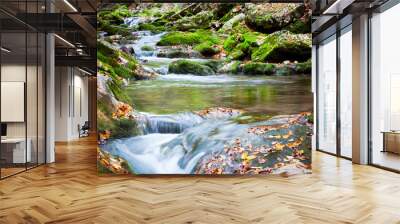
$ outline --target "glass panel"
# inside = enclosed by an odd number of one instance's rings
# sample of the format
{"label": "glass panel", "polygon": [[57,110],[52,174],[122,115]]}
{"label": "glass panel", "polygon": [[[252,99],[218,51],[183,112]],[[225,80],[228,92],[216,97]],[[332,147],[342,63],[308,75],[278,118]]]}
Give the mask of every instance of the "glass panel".
{"label": "glass panel", "polygon": [[321,150],[336,154],[336,36],[333,36],[321,44],[318,49],[318,112],[318,148]]}
{"label": "glass panel", "polygon": [[27,75],[27,109],[27,135],[28,151],[30,147],[30,161],[27,165],[29,167],[33,167],[37,165],[38,155],[38,141],[37,137],[38,127],[38,106],[37,108],[38,100],[38,63],[38,48],[37,50],[38,42],[38,36],[36,32],[30,32],[26,34],[28,39],[27,44],[28,52]]}
{"label": "glass panel", "polygon": [[392,27],[398,27],[398,21],[400,21],[400,5],[397,5],[392,8],[380,14],[374,15],[371,20],[372,32],[372,54],[371,101],[371,119],[372,123],[371,127],[372,141],[372,163],[393,169],[400,170],[400,105],[399,101],[400,89],[400,69],[398,59],[398,52],[400,52],[400,45],[397,43],[400,38],[400,33]]}
{"label": "glass panel", "polygon": [[340,77],[340,110],[341,132],[341,145],[340,149],[341,151],[341,155],[350,158],[352,157],[352,38],[351,25],[344,30],[342,32],[340,39],[340,70],[341,68]]}
{"label": "glass panel", "polygon": [[38,44],[38,61],[39,59],[38,68],[38,106],[37,104],[38,110],[38,163],[41,164],[45,163],[45,126],[45,70],[45,61],[46,57],[45,50],[45,34],[39,34],[38,37],[39,39]]}
{"label": "glass panel", "polygon": [[27,72],[26,61],[26,34],[21,32],[22,33],[2,33],[1,38],[2,49],[1,74],[1,118],[3,129],[1,144],[2,168],[2,177],[8,176],[25,170],[26,161],[30,161],[31,150],[26,151],[26,131],[25,106],[26,76]]}

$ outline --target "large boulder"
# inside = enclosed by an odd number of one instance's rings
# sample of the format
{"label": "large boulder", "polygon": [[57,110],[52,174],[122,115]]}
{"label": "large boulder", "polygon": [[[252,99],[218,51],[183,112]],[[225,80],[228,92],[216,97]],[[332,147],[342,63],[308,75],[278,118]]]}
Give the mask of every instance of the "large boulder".
{"label": "large boulder", "polygon": [[184,17],[180,19],[175,22],[174,27],[178,30],[183,31],[187,31],[195,29],[204,29],[209,28],[214,15],[211,11],[203,11],[201,12],[196,14],[192,16],[186,17]]}
{"label": "large boulder", "polygon": [[297,18],[304,16],[305,10],[305,6],[302,4],[273,3],[266,3],[264,4],[247,4],[245,21],[247,26],[257,31],[265,33],[271,33],[282,29],[290,24]]}
{"label": "large boulder", "polygon": [[224,24],[219,30],[219,32],[224,33],[229,33],[231,32],[233,27],[245,19],[245,14],[243,13],[241,13],[234,16],[234,17],[230,19],[226,22]]}
{"label": "large boulder", "polygon": [[240,61],[232,61],[230,62],[225,64],[220,68],[218,69],[218,73],[227,74],[238,74],[241,70],[240,65]]}
{"label": "large boulder", "polygon": [[192,61],[186,60],[179,60],[172,62],[169,66],[169,73],[184,74],[190,74],[203,76],[210,75],[214,75],[215,73],[213,69],[211,67],[199,62]]}
{"label": "large boulder", "polygon": [[268,35],[263,44],[255,51],[254,50],[251,56],[251,59],[256,62],[282,62],[286,60],[303,62],[311,58],[311,48],[312,43],[310,34],[294,34],[288,31],[279,31],[272,34]]}
{"label": "large boulder", "polygon": [[224,41],[224,48],[229,54],[229,58],[233,60],[238,60],[249,59],[251,55],[252,52],[260,46],[263,42],[265,38],[265,36],[266,35],[255,32],[248,32],[244,33],[239,33],[231,35]]}
{"label": "large boulder", "polygon": [[246,63],[243,67],[243,73],[247,75],[273,75],[275,71],[275,67],[277,67],[273,64],[267,63],[249,62],[251,63]]}

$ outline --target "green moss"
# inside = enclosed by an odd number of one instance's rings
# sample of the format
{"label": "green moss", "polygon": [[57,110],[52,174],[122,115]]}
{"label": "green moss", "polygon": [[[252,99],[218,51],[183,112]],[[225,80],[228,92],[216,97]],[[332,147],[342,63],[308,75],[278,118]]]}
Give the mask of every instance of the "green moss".
{"label": "green moss", "polygon": [[179,60],[172,62],[169,66],[169,71],[170,73],[183,74],[204,75],[213,75],[215,74],[214,70],[210,67],[202,63],[192,61],[184,60]]}
{"label": "green moss", "polygon": [[224,42],[223,46],[226,51],[230,52],[235,48],[238,43],[238,39],[239,39],[237,35],[230,35]]}
{"label": "green moss", "polygon": [[165,51],[161,51],[157,53],[157,57],[175,58],[184,58],[189,57],[190,52],[180,49],[169,49]]}
{"label": "green moss", "polygon": [[187,16],[182,18],[178,20],[174,23],[174,28],[177,30],[183,31],[187,31],[201,29],[208,29],[214,16],[212,12],[210,11],[202,11],[192,16]]}
{"label": "green moss", "polygon": [[[97,59],[103,64],[99,68],[99,70],[103,70],[110,74],[110,76],[115,78],[119,77],[127,79],[135,78],[136,74],[135,75],[135,70],[137,66],[137,61],[130,55],[126,53],[108,46],[105,42],[99,41],[97,45]],[[118,62],[120,57],[126,60],[127,62],[125,65]]]}
{"label": "green moss", "polygon": [[133,16],[133,13],[128,9],[127,5],[120,4],[116,4],[113,8],[105,10],[99,11],[97,15],[98,26],[98,30],[106,32],[110,35],[119,34],[126,36],[128,36],[133,30],[125,26],[124,21],[124,19]]}
{"label": "green moss", "polygon": [[260,62],[281,62],[287,60],[292,60],[303,61],[308,60],[311,56],[311,36],[304,34],[293,34],[287,31],[279,31],[269,35],[268,35],[264,42],[257,50],[252,53],[251,58],[253,61]]}
{"label": "green moss", "polygon": [[310,59],[305,62],[299,63],[296,64],[295,68],[295,72],[299,74],[311,74],[312,66],[312,64],[311,59]]}
{"label": "green moss", "polygon": [[207,61],[203,63],[202,64],[207,66],[211,68],[212,70],[216,72],[217,70],[218,72],[219,68],[221,68],[223,64],[223,61],[219,60],[210,60],[208,61]]}
{"label": "green moss", "polygon": [[247,75],[270,75],[274,74],[275,69],[275,65],[274,64],[264,63],[251,62],[246,64],[245,64],[243,68],[243,73]]}
{"label": "green moss", "polygon": [[297,19],[293,21],[295,22],[293,22],[286,27],[285,26],[285,30],[287,30],[294,33],[310,33],[311,31],[311,19],[309,18],[305,19],[307,20]]}
{"label": "green moss", "polygon": [[220,41],[218,37],[210,31],[200,30],[195,31],[197,32],[183,32],[177,31],[168,33],[162,37],[160,41],[156,45],[163,46],[184,45],[196,45],[205,42],[209,42],[213,44],[218,44]]}
{"label": "green moss", "polygon": [[293,74],[293,69],[285,65],[284,65],[277,67],[275,70],[275,75],[280,76],[288,76]]}
{"label": "green moss", "polygon": [[207,41],[200,44],[195,47],[195,50],[199,51],[201,54],[208,57],[208,56],[212,56],[219,53],[220,51],[221,50],[217,46],[212,43]]}
{"label": "green moss", "polygon": [[223,65],[218,71],[221,73],[233,74],[237,74],[241,71],[240,67],[241,63],[240,61],[232,61],[228,63]]}
{"label": "green moss", "polygon": [[138,134],[138,131],[137,124],[134,120],[126,119],[121,119],[117,120],[114,120],[115,126],[111,133],[111,138],[123,138],[133,136]]}
{"label": "green moss", "polygon": [[225,40],[224,45],[224,49],[228,52],[231,59],[237,60],[241,60],[246,58],[250,58],[251,54],[254,49],[258,47],[258,41],[260,38],[264,38],[264,35],[254,32],[246,32],[248,33],[240,34],[235,34],[231,35]]}
{"label": "green moss", "polygon": [[144,51],[154,51],[154,48],[150,46],[146,45],[145,45],[141,47],[141,50]]}
{"label": "green moss", "polygon": [[160,33],[165,31],[166,27],[161,25],[159,26],[154,24],[156,23],[142,23],[144,24],[139,24],[138,29],[139,30],[147,30],[152,32],[153,33]]}
{"label": "green moss", "polygon": [[240,60],[244,59],[246,55],[243,51],[239,49],[237,49],[233,50],[229,55],[229,58],[233,60]]}

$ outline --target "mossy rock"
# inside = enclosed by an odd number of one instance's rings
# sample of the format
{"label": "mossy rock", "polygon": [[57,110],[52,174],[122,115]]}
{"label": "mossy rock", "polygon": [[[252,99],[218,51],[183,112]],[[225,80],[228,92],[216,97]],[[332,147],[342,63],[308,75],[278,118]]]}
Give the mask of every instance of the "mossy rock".
{"label": "mossy rock", "polygon": [[211,68],[211,70],[212,68],[214,72],[217,72],[223,65],[223,61],[221,60],[209,60],[207,61],[202,63],[202,64],[207,66]]}
{"label": "mossy rock", "polygon": [[157,52],[157,57],[176,58],[198,58],[202,56],[198,51],[193,50],[189,47],[185,47],[183,46],[179,48],[166,48],[162,49]]}
{"label": "mossy rock", "polygon": [[195,47],[195,51],[196,50],[202,54],[204,56],[209,57],[219,53],[220,52],[220,48],[216,45],[210,42],[203,42]]}
{"label": "mossy rock", "polygon": [[305,62],[298,63],[296,64],[294,69],[297,74],[311,74],[312,68],[312,64],[311,59],[310,59]]}
{"label": "mossy rock", "polygon": [[166,27],[161,25],[162,26],[158,26],[153,23],[143,23],[138,25],[138,30],[145,30],[150,31],[155,34],[160,33],[166,31]]}
{"label": "mossy rock", "polygon": [[124,23],[124,19],[133,16],[133,13],[129,10],[127,6],[125,5],[116,4],[113,8],[106,10],[99,11],[97,15],[98,27],[98,31],[103,31],[108,33],[108,35],[120,34],[126,36],[131,35],[129,34],[133,31],[132,29],[127,27]]}
{"label": "mossy rock", "polygon": [[282,29],[287,26],[291,23],[297,18],[302,17],[305,13],[305,8],[303,4],[281,3],[276,3],[270,4],[261,4],[257,5],[253,4],[249,5],[246,14],[245,21],[248,26],[253,29],[260,32],[267,33],[271,33]]}
{"label": "mossy rock", "polygon": [[253,51],[258,48],[260,42],[265,39],[265,35],[255,32],[246,32],[248,33],[241,34],[237,34],[231,35],[225,40],[224,44],[224,48],[229,54],[229,58],[235,60],[237,60],[250,59]]}
{"label": "mossy rock", "polygon": [[245,58],[246,56],[246,55],[243,51],[239,49],[237,49],[233,50],[229,55],[229,58],[233,60],[241,60]]}
{"label": "mossy rock", "polygon": [[223,44],[224,49],[229,52],[231,52],[235,48],[238,43],[240,43],[240,36],[238,35],[231,35],[226,39],[225,40]]}
{"label": "mossy rock", "polygon": [[209,42],[213,44],[218,44],[220,41],[218,37],[210,31],[202,30],[198,30],[195,32],[186,32],[176,31],[165,34],[157,44],[157,45],[162,46],[186,45],[196,45],[205,42]]}
{"label": "mossy rock", "polygon": [[303,19],[296,19],[290,24],[286,27],[284,29],[289,31],[293,33],[311,33],[311,18],[309,17],[307,17]]}
{"label": "mossy rock", "polygon": [[213,11],[214,16],[216,19],[220,19],[231,12],[232,12],[233,7],[234,7],[238,4],[234,3],[227,3],[223,4],[217,4],[215,5],[215,9]]}
{"label": "mossy rock", "polygon": [[303,34],[294,34],[288,31],[279,31],[272,34],[268,35],[263,44],[255,51],[251,54],[251,59],[256,62],[282,62],[286,60],[297,61],[302,62],[308,60],[311,56],[311,35]]}
{"label": "mossy rock", "polygon": [[281,66],[277,66],[275,70],[275,75],[278,76],[287,76],[292,75],[294,74],[294,70],[291,66],[287,65],[279,65]]}
{"label": "mossy rock", "polygon": [[242,20],[243,22],[245,18],[245,14],[244,13],[240,13],[229,19],[228,21],[224,22],[224,25],[217,31],[220,33],[231,33],[234,27],[240,23]]}
{"label": "mossy rock", "polygon": [[250,63],[246,63],[243,67],[243,73],[247,75],[273,75],[275,71],[275,67],[277,67],[273,64],[267,63],[263,63],[251,62]]}
{"label": "mossy rock", "polygon": [[241,65],[240,61],[232,61],[230,62],[225,64],[218,69],[218,73],[233,74],[237,74],[241,72],[241,68],[240,65]]}
{"label": "mossy rock", "polygon": [[141,50],[144,51],[154,51],[154,48],[150,46],[146,45],[145,45],[141,47]]}
{"label": "mossy rock", "polygon": [[184,74],[190,74],[204,76],[209,75],[213,75],[215,74],[214,70],[210,67],[202,63],[186,60],[179,60],[172,62],[169,66],[169,73]]}
{"label": "mossy rock", "polygon": [[202,11],[192,16],[184,17],[176,21],[174,25],[173,25],[176,30],[183,31],[189,31],[195,29],[205,29],[209,28],[212,20],[214,16],[212,12],[210,11]]}

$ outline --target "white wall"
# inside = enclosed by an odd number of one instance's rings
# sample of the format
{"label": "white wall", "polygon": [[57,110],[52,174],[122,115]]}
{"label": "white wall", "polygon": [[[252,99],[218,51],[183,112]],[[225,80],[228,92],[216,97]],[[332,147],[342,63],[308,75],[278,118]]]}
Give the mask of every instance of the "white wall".
{"label": "white wall", "polygon": [[55,87],[56,85],[55,98],[55,125],[56,129],[55,136],[55,141],[70,141],[79,138],[78,125],[83,125],[85,121],[88,121],[88,78],[81,72],[78,69],[70,67],[56,67],[56,80]]}

